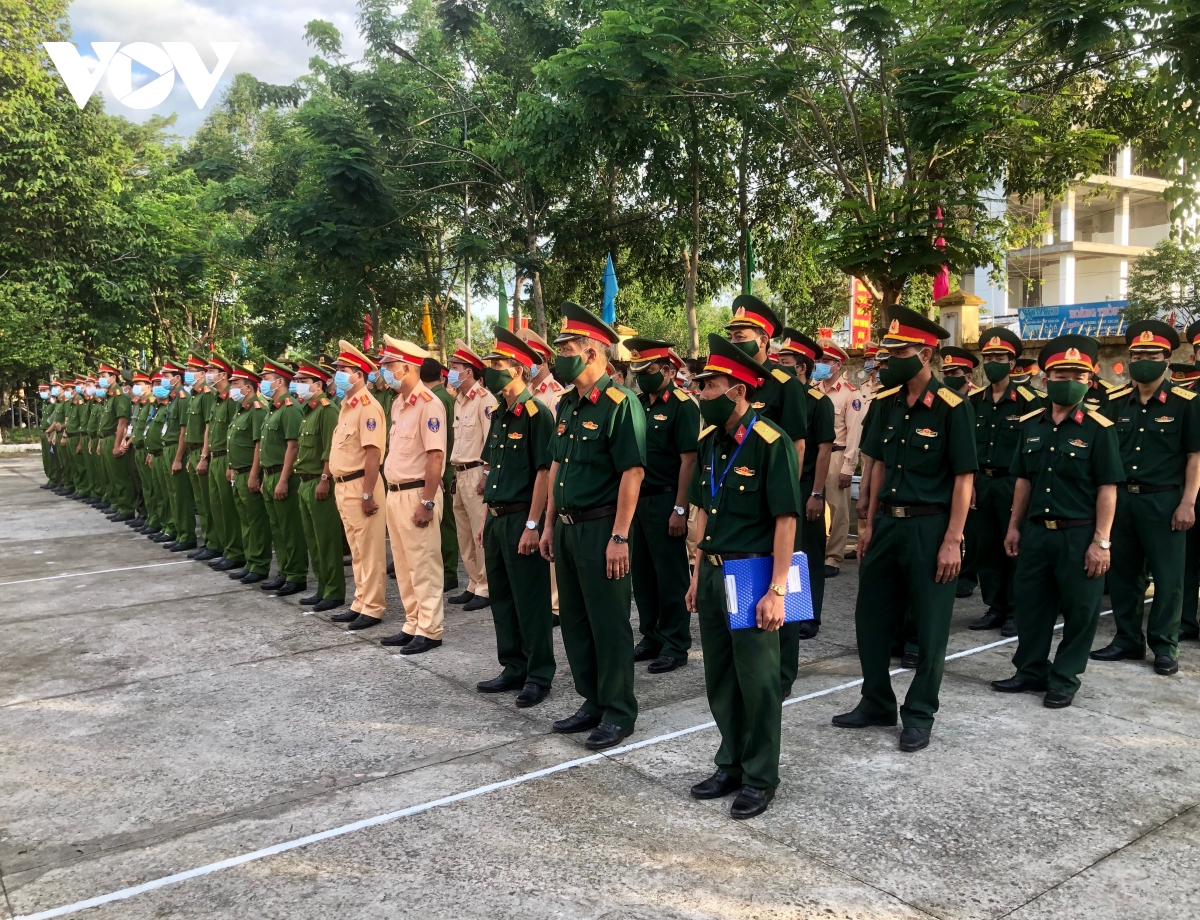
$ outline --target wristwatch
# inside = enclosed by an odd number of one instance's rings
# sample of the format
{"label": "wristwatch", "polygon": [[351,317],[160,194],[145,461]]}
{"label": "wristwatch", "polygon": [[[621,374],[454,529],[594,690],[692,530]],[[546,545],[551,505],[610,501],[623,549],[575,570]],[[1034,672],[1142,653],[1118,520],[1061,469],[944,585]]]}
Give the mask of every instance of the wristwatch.
{"label": "wristwatch", "polygon": [[1110,541],[1104,540],[1094,537],[1092,543],[1097,546],[1103,550],[1109,550],[1112,545]]}
{"label": "wristwatch", "polygon": [[326,482],[330,480],[330,475],[326,473],[322,473],[320,476],[320,480],[323,482]]}
{"label": "wristwatch", "polygon": [[362,492],[362,501],[368,501],[373,499],[373,493],[367,492]]}
{"label": "wristwatch", "polygon": [[811,498],[823,499],[823,493],[814,491],[809,494]]}
{"label": "wristwatch", "polygon": [[782,597],[787,594],[787,589],[786,585],[772,584],[768,586],[770,591]]}
{"label": "wristwatch", "polygon": [[434,510],[436,506],[435,500],[425,500],[421,502],[425,508],[430,511]]}
{"label": "wristwatch", "polygon": [[680,506],[676,505],[673,506],[673,510],[676,515],[685,516],[687,515],[687,508]]}
{"label": "wristwatch", "polygon": [[628,542],[627,538],[618,534],[614,533],[611,536],[611,541],[619,545],[624,544]]}
{"label": "wristwatch", "polygon": [[537,522],[533,520],[527,520],[525,523],[525,528],[528,530],[533,531],[537,529]]}

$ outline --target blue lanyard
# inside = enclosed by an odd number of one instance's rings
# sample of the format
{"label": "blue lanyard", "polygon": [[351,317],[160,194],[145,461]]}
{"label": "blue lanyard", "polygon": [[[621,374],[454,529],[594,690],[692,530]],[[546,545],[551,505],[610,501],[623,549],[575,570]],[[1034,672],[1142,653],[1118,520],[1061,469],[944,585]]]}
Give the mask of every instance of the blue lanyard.
{"label": "blue lanyard", "polygon": [[749,437],[750,429],[758,418],[755,414],[748,423],[744,425],[746,434],[733,453],[719,479],[715,478],[715,466],[717,446],[714,440],[712,459],[713,457],[713,471],[714,475],[710,480],[710,494],[715,503],[716,494],[722,486],[729,472],[732,468],[743,445]]}

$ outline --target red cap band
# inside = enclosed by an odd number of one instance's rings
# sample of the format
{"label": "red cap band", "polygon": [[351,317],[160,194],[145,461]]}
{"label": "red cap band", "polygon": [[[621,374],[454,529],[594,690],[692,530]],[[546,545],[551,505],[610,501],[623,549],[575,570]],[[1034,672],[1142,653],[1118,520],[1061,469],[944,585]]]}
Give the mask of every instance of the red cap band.
{"label": "red cap band", "polygon": [[925,345],[937,347],[939,340],[935,334],[913,327],[903,325],[897,320],[892,320],[884,340],[885,347],[891,341]]}
{"label": "red cap band", "polygon": [[814,361],[816,360],[816,352],[811,348],[802,342],[793,340],[789,338],[783,341],[780,347],[782,351],[788,351],[802,355]]}
{"label": "red cap band", "polygon": [[461,349],[457,349],[451,355],[450,360],[459,362],[475,368],[481,372],[484,368],[483,362],[475,356]]}
{"label": "red cap band", "polygon": [[502,341],[497,340],[492,350],[496,354],[502,355],[520,364],[528,369],[532,369],[533,363],[529,356]]}
{"label": "red cap band", "polygon": [[756,388],[763,382],[763,378],[759,376],[743,365],[731,362],[719,356],[710,356],[704,370],[708,372],[717,372],[731,377]]}
{"label": "red cap band", "polygon": [[[353,353],[344,351],[339,354],[335,363],[342,363],[349,364],[359,369],[365,374],[369,374],[374,368],[370,362]],[[419,365],[422,361],[413,359],[410,363],[415,363]],[[411,360],[406,358],[403,360]]]}

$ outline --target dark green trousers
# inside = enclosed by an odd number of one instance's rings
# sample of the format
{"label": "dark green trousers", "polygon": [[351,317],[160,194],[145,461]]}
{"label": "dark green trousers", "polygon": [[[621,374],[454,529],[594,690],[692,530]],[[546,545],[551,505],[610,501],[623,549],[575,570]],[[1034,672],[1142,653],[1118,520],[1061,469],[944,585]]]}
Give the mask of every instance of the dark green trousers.
{"label": "dark green trousers", "polygon": [[577,693],[584,698],[583,711],[624,729],[633,730],[637,715],[637,703],[634,691],[633,637],[630,619],[631,597],[631,578],[608,579],[606,572],[605,552],[612,533],[613,517],[606,517],[573,524],[557,523],[553,536],[562,636]]}
{"label": "dark green trousers", "polygon": [[[809,521],[803,509],[809,498],[814,486],[814,480],[803,480],[800,484],[802,505],[797,521],[795,548],[806,555],[808,562],[812,603],[815,623],[820,625],[825,587],[824,563],[827,540],[824,513],[815,521]],[[785,623],[780,630],[781,684],[784,699],[789,696],[798,672],[800,633],[801,622]]]}
{"label": "dark green trousers", "polygon": [[236,475],[234,482],[235,505],[241,525],[243,545],[245,552],[245,568],[254,574],[268,575],[270,571],[272,548],[270,523],[262,494],[251,491],[247,485],[251,472],[247,471]]}
{"label": "dark green trousers", "polygon": [[341,601],[345,599],[346,588],[343,561],[343,525],[338,511],[331,483],[328,497],[322,500],[317,499],[316,494],[319,478],[298,483],[301,518],[306,545],[317,582],[316,594],[323,599]]}
{"label": "dark green trousers", "polygon": [[451,487],[454,482],[454,467],[447,461],[443,479],[443,490],[445,503],[440,525],[440,533],[444,575],[444,584],[457,584],[459,560],[458,540],[455,516],[453,512]]}
{"label": "dark green trousers", "polygon": [[158,522],[164,533],[174,536],[176,532],[174,496],[174,481],[170,469],[170,462],[165,451],[158,456],[153,458],[151,472],[155,476],[156,488],[161,496],[160,503],[164,517]]}
{"label": "dark green trousers", "polygon": [[213,522],[213,543],[211,547],[227,559],[242,565],[245,560],[241,524],[236,504],[234,485],[228,479],[228,455],[211,457],[206,477],[209,493],[209,512]]}
{"label": "dark green trousers", "polygon": [[273,496],[283,472],[264,475],[262,495],[268,517],[280,575],[288,582],[303,584],[307,582],[308,562],[308,553],[301,516],[298,488],[300,484],[299,477],[295,475],[290,476],[288,496],[281,500]]}
{"label": "dark green trousers", "polygon": [[549,563],[537,552],[523,556],[518,550],[519,542],[525,531],[526,513],[512,513],[496,517],[489,513],[485,515],[483,535],[484,560],[491,600],[491,611],[496,632],[497,656],[505,679],[531,682],[549,689],[556,669],[554,656]]}
{"label": "dark green trousers", "polygon": [[[1075,693],[1080,685],[1079,677],[1085,670],[1097,626],[1104,587],[1104,577],[1088,578],[1084,566],[1084,557],[1095,530],[1089,525],[1052,531],[1035,522],[1027,522],[1023,527],[1015,580],[1018,647],[1012,659],[1019,676],[1036,681],[1045,681],[1050,689],[1068,693]],[[1064,620],[1063,634],[1052,665],[1049,657],[1056,620],[1060,614]]]}
{"label": "dark green trousers", "polygon": [[902,620],[907,606],[911,606],[915,616],[918,644],[918,662],[900,715],[905,727],[931,728],[936,712],[956,588],[955,582],[936,583],[936,556],[948,526],[949,512],[904,519],[877,514],[872,529],[872,539],[864,559],[860,561],[860,577],[855,616],[858,651],[864,679],[860,708],[872,715],[891,716],[896,713],[896,700],[889,676],[891,641],[898,619]]}
{"label": "dark green trousers", "polygon": [[209,488],[206,473],[203,477],[197,473],[196,469],[202,455],[202,445],[188,445],[185,463],[187,473],[193,492],[196,515],[199,521],[201,537],[204,546],[210,547],[219,552],[221,549],[220,542],[216,535],[209,509]]}
{"label": "dark green trousers", "polygon": [[174,461],[174,448],[169,447],[164,453],[165,466],[169,484],[174,528],[173,532],[176,539],[189,544],[196,543],[196,507],[189,475],[185,467],[176,474],[172,469]]}
{"label": "dark green trousers", "polygon": [[158,502],[157,483],[157,478],[152,469],[146,465],[147,459],[152,459],[145,447],[135,450],[135,467],[138,473],[144,510],[143,518],[149,526],[161,527],[161,508]]}
{"label": "dark green trousers", "polygon": [[973,539],[976,549],[975,556],[978,581],[984,603],[997,612],[1010,617],[1013,612],[1013,583],[1016,561],[1007,555],[1003,545],[1011,515],[1016,477],[990,477],[980,473],[975,478],[976,504],[974,511]]}
{"label": "dark green trousers", "polygon": [[[1146,494],[1133,494],[1118,486],[1117,505],[1112,531],[1111,565],[1108,582],[1117,629],[1114,644],[1127,651],[1144,654],[1147,641],[1154,655],[1178,656],[1178,636],[1182,611],[1187,532],[1171,530],[1171,518],[1182,497],[1182,489]],[[1146,566],[1154,577],[1155,591],[1145,635],[1142,628],[1145,612]]]}
{"label": "dark green trousers", "polygon": [[964,527],[964,556],[958,579],[960,585],[968,585],[973,588],[978,584],[978,548],[979,544],[977,530],[978,515],[976,509],[970,509]]}
{"label": "dark green trousers", "polygon": [[[1198,592],[1200,594],[1200,523],[1186,531],[1186,547],[1181,622],[1181,631],[1186,630],[1193,634],[1200,630],[1200,622],[1197,618]],[[1200,517],[1200,499],[1197,503],[1197,512]]]}
{"label": "dark green trousers", "polygon": [[135,498],[131,467],[132,451],[128,450],[119,457],[113,455],[115,436],[109,435],[100,440],[100,458],[107,472],[108,488],[108,500],[113,506],[114,510],[122,514],[133,514],[135,506]]}
{"label": "dark green trousers", "polygon": [[[780,638],[778,632],[766,632],[756,627],[730,630],[722,567],[710,565],[706,558],[700,565],[697,588],[697,603],[707,697],[721,736],[721,743],[715,758],[716,766],[744,784],[761,789],[772,789],[778,786],[781,737],[782,688],[779,681]],[[823,555],[817,562],[824,564]]]}
{"label": "dark green trousers", "polygon": [[685,659],[691,646],[690,617],[684,601],[690,582],[690,572],[685,531],[680,537],[669,536],[668,527],[674,506],[674,491],[668,493],[639,497],[629,534],[629,545],[633,596],[637,604],[642,645],[655,655],[661,654]]}
{"label": "dark green trousers", "polygon": [[[62,486],[70,491],[75,491],[74,465],[74,439],[68,438],[65,445],[60,443],[55,449],[60,463]],[[58,437],[62,438],[62,432],[58,432]]]}
{"label": "dark green trousers", "polygon": [[40,437],[41,454],[43,465],[43,470],[48,482],[52,484],[57,484],[58,480],[57,469],[57,463],[47,436],[43,430]]}

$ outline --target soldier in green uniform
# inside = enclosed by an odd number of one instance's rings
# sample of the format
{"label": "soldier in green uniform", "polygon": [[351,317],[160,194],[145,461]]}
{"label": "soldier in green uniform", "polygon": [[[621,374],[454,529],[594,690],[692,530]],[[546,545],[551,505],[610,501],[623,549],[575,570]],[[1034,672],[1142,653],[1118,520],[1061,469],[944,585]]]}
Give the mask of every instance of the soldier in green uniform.
{"label": "soldier in green uniform", "polygon": [[52,491],[65,497],[73,493],[73,481],[71,473],[69,452],[65,448],[65,423],[73,393],[72,378],[68,376],[64,379],[51,380],[51,391],[55,404],[52,420],[47,435],[53,449],[58,468],[59,477],[56,487]]}
{"label": "soldier in green uniform", "polygon": [[[1038,362],[1048,372],[1048,406],[1032,410],[1023,419],[1019,446],[1012,465],[1017,481],[1005,544],[1008,555],[1017,560],[1015,584],[1019,644],[1012,660],[1018,671],[1013,677],[991,683],[998,692],[1043,691],[1046,708],[1069,707],[1079,686],[1098,621],[1105,574],[1110,564],[1109,538],[1117,500],[1115,484],[1124,478],[1113,422],[1100,413],[1086,407],[1088,380],[1099,350],[1095,340],[1078,334],[1056,337],[1043,347]],[[1061,615],[1065,623],[1053,665],[1049,659],[1056,619]]]}
{"label": "soldier in green uniform", "polygon": [[483,496],[488,508],[483,524],[482,541],[501,674],[477,684],[479,692],[494,693],[519,689],[515,704],[522,709],[539,704],[549,692],[555,670],[549,565],[539,552],[540,527],[548,493],[554,420],[548,408],[529,394],[528,385],[539,356],[524,341],[504,327],[496,325],[494,350],[485,357],[484,384],[500,401],[492,415],[483,455],[487,470]]}
{"label": "soldier in green uniform", "polygon": [[[1200,621],[1197,617],[1197,600],[1200,589],[1200,528],[1192,527],[1187,532],[1184,589],[1179,639],[1193,641],[1200,639]],[[1193,366],[1179,365],[1180,370],[1176,371],[1176,365],[1172,365],[1173,372],[1178,374],[1177,384],[1195,391],[1200,383],[1200,320],[1189,325],[1185,331],[1185,339],[1193,348]],[[1196,509],[1200,513],[1200,498]]]}
{"label": "soldier in green uniform", "polygon": [[808,385],[815,365],[823,355],[823,349],[810,337],[794,329],[785,329],[777,360],[780,369],[797,379],[806,389],[806,444],[801,463],[800,491],[805,510],[798,521],[797,549],[804,552],[808,561],[814,619],[785,624],[780,631],[783,697],[789,696],[798,671],[799,641],[814,638],[819,631],[825,588],[825,557],[827,537],[823,494],[816,487],[816,483],[825,484],[836,436],[834,403],[820,388]]}
{"label": "soldier in green uniform", "polygon": [[[715,334],[709,337],[710,356],[704,370],[694,376],[701,382],[700,413],[708,426],[701,435],[698,460],[689,489],[689,501],[697,507],[697,548],[686,606],[698,613],[708,701],[721,735],[714,775],[692,787],[691,794],[700,799],[718,798],[740,790],[731,808],[731,817],[742,820],[765,812],[779,783],[782,698],[779,631],[784,619],[784,603],[799,514],[803,513],[798,457],[783,429],[759,416],[752,406],[756,390],[772,373],[740,349]],[[771,588],[756,605],[756,626],[734,629],[730,626],[723,565],[727,560],[772,557]]]}
{"label": "soldier in green uniform", "polygon": [[99,438],[98,457],[105,471],[105,477],[108,484],[108,499],[115,512],[108,517],[115,522],[134,520],[134,493],[129,463],[128,448],[125,437],[132,415],[132,404],[129,396],[123,391],[117,370],[108,364],[100,364],[98,382],[103,393],[100,418],[97,428]]}
{"label": "soldier in green uniform", "polygon": [[[954,346],[948,346],[941,349],[943,384],[967,397],[972,390],[973,375],[980,362],[978,358],[968,350]],[[979,540],[976,530],[978,517],[973,507],[969,510],[964,532],[964,556],[956,587],[956,598],[964,598],[972,595],[979,580],[977,569]],[[903,667],[915,667],[917,655],[916,634],[908,627],[912,625],[906,617],[905,633],[908,638],[902,663]],[[976,424],[972,404],[968,398],[967,404],[972,410],[972,426]],[[1012,629],[1015,635],[1015,622]]]}
{"label": "soldier in green uniform", "polygon": [[294,470],[298,483],[301,517],[305,540],[316,579],[316,593],[301,599],[300,603],[320,611],[337,608],[345,603],[345,586],[342,521],[334,499],[328,463],[333,434],[338,425],[339,411],[322,392],[329,375],[316,362],[300,359],[293,379],[296,385],[295,395],[304,412],[298,439],[298,450]]}
{"label": "soldier in green uniform", "polygon": [[211,541],[192,558],[206,563],[216,572],[243,569],[245,561],[240,519],[237,510],[234,491],[228,476],[228,429],[240,406],[229,395],[233,365],[221,355],[213,351],[206,369],[206,384],[210,389],[202,456],[196,467],[202,486],[207,486]]}
{"label": "soldier in green uniform", "polygon": [[976,449],[979,468],[975,482],[975,499],[968,530],[968,540],[974,537],[978,576],[983,600],[988,609],[984,616],[969,625],[971,630],[989,630],[999,627],[1004,637],[1016,636],[1017,626],[1013,607],[1015,561],[1005,552],[1004,543],[1011,516],[1016,477],[1010,472],[1021,438],[1021,418],[1044,404],[1042,398],[1025,385],[1014,383],[1011,376],[1022,347],[1021,339],[1008,328],[998,327],[981,332],[980,340],[983,370],[989,385],[971,390],[968,398],[976,416]]}
{"label": "soldier in green uniform", "polygon": [[[186,447],[186,469],[192,492],[200,529],[202,548],[215,550],[215,555],[221,555],[221,547],[209,508],[209,486],[206,477],[206,465],[202,467],[205,453],[206,432],[210,411],[216,395],[207,380],[208,358],[196,352],[189,352],[184,378],[185,385],[190,387],[185,424],[184,438]],[[189,552],[189,558],[196,558],[202,551]]]}
{"label": "soldier in green uniform", "polygon": [[138,370],[132,376],[131,398],[133,414],[130,424],[131,437],[130,442],[133,455],[132,465],[140,496],[138,517],[128,525],[138,532],[145,526],[149,517],[153,484],[147,474],[145,461],[147,457],[145,443],[147,423],[151,406],[150,377],[144,371]]}
{"label": "soldier in green uniform", "polygon": [[185,374],[190,373],[177,363],[164,364],[164,378],[169,374],[172,397],[167,415],[164,437],[164,457],[167,461],[168,484],[171,494],[174,539],[162,545],[174,552],[186,552],[196,549],[196,506],[191,483],[186,467],[188,456],[186,437],[186,426],[189,417],[190,385],[185,385]]}
{"label": "soldier in green uniform", "polygon": [[247,367],[235,367],[231,374],[229,397],[239,407],[229,426],[227,445],[229,462],[227,475],[234,488],[235,504],[242,531],[242,541],[245,552],[245,567],[228,572],[230,578],[246,584],[254,584],[266,580],[270,570],[272,550],[270,521],[262,494],[262,466],[260,456],[260,443],[263,427],[269,412],[267,404],[258,394],[259,376]]}
{"label": "soldier in green uniform", "polygon": [[[443,489],[447,504],[451,501],[450,497],[455,475],[454,467],[449,461],[454,445],[454,396],[448,392],[443,381],[443,366],[432,357],[425,360],[420,370],[420,379],[442,403],[449,421],[446,433],[447,440],[445,468],[443,474]],[[456,590],[458,586],[459,551],[455,516],[451,508],[443,511],[440,528],[444,581],[444,591]]]}
{"label": "soldier in green uniform", "polygon": [[262,583],[262,590],[274,591],[281,597],[298,593],[307,587],[308,555],[302,523],[298,488],[300,483],[294,472],[304,411],[289,392],[289,384],[293,376],[291,368],[281,362],[268,360],[263,363],[260,391],[262,398],[270,401],[270,412],[263,426],[260,444],[260,462],[262,469],[262,490],[278,564],[278,577]]}
{"label": "soldier in green uniform", "polygon": [[165,479],[164,446],[163,431],[169,409],[170,390],[161,370],[155,372],[151,379],[150,397],[152,401],[147,415],[145,439],[146,455],[142,476],[150,485],[151,502],[148,506],[147,524],[141,531],[151,540],[173,527],[170,492]]}
{"label": "soldier in green uniform", "polygon": [[96,375],[89,375],[88,384],[88,406],[86,426],[86,444],[84,452],[87,460],[90,499],[87,503],[102,511],[111,511],[111,503],[107,501],[107,483],[103,474],[99,452],[99,431],[103,413],[103,398]]}
{"label": "soldier in green uniform", "polygon": [[646,469],[628,539],[633,595],[637,605],[641,638],[634,650],[634,661],[650,660],[649,673],[666,673],[686,664],[691,643],[690,616],[684,601],[690,581],[687,545],[688,521],[687,492],[693,473],[700,422],[698,404],[685,392],[674,386],[673,378],[679,366],[668,342],[642,338],[628,338],[624,344],[631,354],[630,368],[641,391],[638,398],[645,415],[646,443]]}
{"label": "soldier in green uniform", "polygon": [[896,701],[889,674],[891,637],[906,608],[902,603],[879,603],[884,596],[907,600],[916,620],[919,652],[913,678],[900,713],[905,726],[900,737],[901,751],[915,751],[927,747],[936,711],[962,550],[963,534],[977,462],[971,411],[963,398],[932,376],[932,362],[940,341],[950,334],[921,314],[904,307],[892,306],[882,347],[889,352],[888,367],[881,379],[885,389],[874,395],[881,408],[861,451],[873,462],[869,516],[859,535],[860,576],[855,618],[858,650],[863,672],[862,700],[853,711],[833,718],[835,726],[850,728],[896,724]]}
{"label": "soldier in green uniform", "polygon": [[62,434],[66,439],[64,444],[60,436],[60,448],[70,455],[68,465],[70,469],[72,491],[67,497],[81,501],[86,498],[85,474],[81,449],[81,435],[83,423],[85,402],[84,390],[86,385],[85,377],[77,375],[72,388],[72,393],[65,415]]}
{"label": "soldier in green uniform", "polygon": [[1015,366],[1011,376],[1011,381],[1018,386],[1025,386],[1032,390],[1036,395],[1044,401],[1046,397],[1044,391],[1040,390],[1034,381],[1034,377],[1041,372],[1036,358],[1018,357],[1015,362]]}
{"label": "soldier in green uniform", "polygon": [[56,458],[49,439],[48,432],[52,424],[56,403],[51,397],[51,383],[47,381],[38,385],[38,395],[41,402],[39,409],[38,425],[40,433],[40,443],[44,474],[48,480],[39,487],[48,490],[55,488],[58,484],[59,477]]}
{"label": "soldier in green uniform", "polygon": [[[1126,330],[1131,386],[1110,392],[1105,414],[1115,425],[1126,480],[1118,487],[1113,536],[1113,562],[1108,581],[1117,633],[1111,644],[1090,654],[1094,660],[1144,659],[1147,642],[1153,654],[1155,673],[1169,675],[1178,672],[1178,640],[1182,610],[1187,530],[1195,525],[1197,492],[1200,488],[1200,403],[1191,389],[1174,385],[1167,364],[1180,339],[1172,326],[1157,319],[1132,322]],[[1154,579],[1155,591],[1145,635],[1142,630],[1147,566]]]}
{"label": "soldier in green uniform", "polygon": [[562,304],[563,323],[555,344],[558,349],[554,375],[567,388],[561,396],[552,450],[551,489],[540,546],[543,557],[556,564],[562,635],[575,686],[585,703],[574,716],[553,723],[555,732],[574,733],[592,730],[585,744],[593,751],[613,746],[632,733],[636,720],[628,535],[644,473],[645,455],[645,416],[631,391],[614,385],[606,371],[610,350],[620,337],[609,325],[574,303]]}

